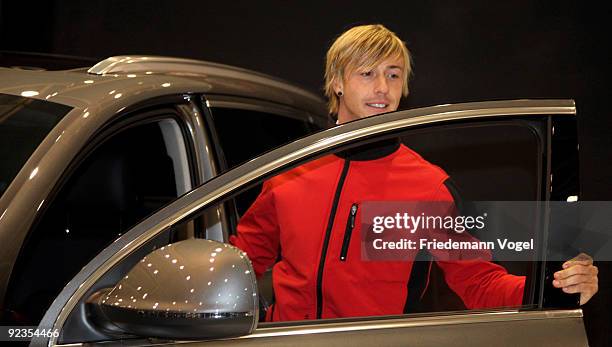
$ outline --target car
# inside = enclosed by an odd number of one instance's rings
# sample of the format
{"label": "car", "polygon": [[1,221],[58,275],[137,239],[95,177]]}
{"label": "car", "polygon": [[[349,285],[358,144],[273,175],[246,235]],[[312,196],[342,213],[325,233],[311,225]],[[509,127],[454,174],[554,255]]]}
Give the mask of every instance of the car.
{"label": "car", "polygon": [[[301,346],[323,344],[360,346],[417,344],[422,345],[486,346],[545,345],[566,346],[587,345],[582,313],[574,296],[562,295],[549,285],[551,272],[558,270],[559,262],[535,261],[548,254],[547,242],[538,243],[534,260],[501,262],[509,271],[526,277],[522,306],[468,310],[444,288],[444,281],[436,280],[436,266],[429,266],[429,287],[423,294],[425,309],[401,315],[278,322],[259,322],[261,302],[273,298],[266,278],[255,278],[249,255],[228,244],[229,236],[235,233],[237,221],[254,200],[264,182],[297,166],[352,148],[390,139],[399,139],[431,162],[443,168],[458,182],[466,199],[473,201],[536,201],[550,203],[557,201],[575,201],[579,195],[577,171],[576,109],[573,100],[511,100],[442,105],[388,113],[351,122],[301,138],[218,175],[168,204],[114,240],[69,281],[45,313],[37,329],[45,332],[31,341],[33,346],[118,343],[140,345],[168,344],[227,345],[288,345]],[[36,270],[53,273],[59,270],[54,258],[62,255],[54,246],[48,243],[47,253],[38,255]],[[547,222],[542,228],[526,228],[536,240],[552,239]]]}
{"label": "car", "polygon": [[[226,170],[257,155],[327,126],[325,103],[319,96],[282,80],[256,72],[221,64],[180,58],[148,56],[116,56],[103,60],[91,67],[60,71],[37,71],[21,69],[0,69],[0,244],[4,244],[0,257],[0,300],[4,325],[35,325],[64,285],[94,256],[128,229],[171,201]],[[39,271],[40,259],[57,259],[55,271]]]}

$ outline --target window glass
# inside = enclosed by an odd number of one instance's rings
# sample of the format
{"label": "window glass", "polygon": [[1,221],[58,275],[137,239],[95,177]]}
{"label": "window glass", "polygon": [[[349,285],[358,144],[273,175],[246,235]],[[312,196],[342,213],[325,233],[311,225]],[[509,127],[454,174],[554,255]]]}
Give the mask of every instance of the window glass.
{"label": "window glass", "polygon": [[0,196],[1,196],[23,165],[52,128],[70,111],[71,107],[55,103],[16,96],[0,94]]}
{"label": "window glass", "polygon": [[[408,130],[391,139],[377,141],[316,160],[268,180],[258,198],[241,217],[238,227],[240,238],[233,237],[232,242],[247,251],[261,280],[262,298],[276,302],[267,313],[266,321],[276,321],[385,315],[418,312],[495,308],[522,305],[525,280],[531,269],[531,262],[499,262],[485,261],[474,264],[453,262],[434,251],[414,252],[401,262],[364,259],[364,239],[363,220],[367,203],[373,201],[506,200],[537,200],[541,194],[543,140],[538,133],[540,124],[523,122],[499,122],[472,122]],[[497,273],[503,279],[487,286],[482,278],[486,272]]]}
{"label": "window glass", "polygon": [[36,225],[31,230],[12,275],[8,297],[9,308],[16,323],[36,324],[53,299],[74,275],[101,250],[132,226],[180,195],[190,190],[192,186],[185,143],[178,124],[175,120],[167,119],[161,121],[133,126],[111,137],[90,153],[71,174]]}
{"label": "window glass", "polygon": [[543,198],[539,180],[544,169],[543,156],[545,143],[539,134],[541,125],[519,120],[515,121],[499,121],[453,124],[434,127],[428,127],[407,132],[402,138],[403,143],[413,149],[427,160],[442,167],[453,179],[461,189],[464,198],[476,201],[523,201],[538,200]]}
{"label": "window glass", "polygon": [[211,111],[213,116],[215,128],[229,169],[236,166],[265,152],[312,132],[312,127],[307,121],[271,113],[232,108],[212,108]]}

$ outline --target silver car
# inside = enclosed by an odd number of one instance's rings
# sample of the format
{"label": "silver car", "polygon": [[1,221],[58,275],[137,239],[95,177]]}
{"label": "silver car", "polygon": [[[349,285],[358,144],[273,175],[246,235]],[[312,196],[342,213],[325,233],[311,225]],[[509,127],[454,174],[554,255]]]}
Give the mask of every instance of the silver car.
{"label": "silver car", "polygon": [[[192,170],[184,158],[191,153],[169,134],[178,134],[177,126],[163,118],[158,125],[161,141],[129,141],[143,136],[130,134],[126,142],[90,145],[89,151],[100,150],[100,163],[84,164],[81,168],[58,170],[57,178],[66,170],[75,173],[76,180],[36,182],[54,166],[35,156],[43,145],[59,147],[65,134],[51,132],[26,163],[2,197],[0,224],[3,243],[15,263],[4,305],[38,306],[41,322],[14,321],[31,325],[32,346],[96,344],[159,345],[335,345],[342,346],[401,345],[514,346],[518,345],[587,346],[581,310],[572,296],[564,296],[550,286],[550,275],[560,264],[553,262],[508,262],[503,264],[511,273],[527,276],[522,306],[469,311],[446,285],[435,265],[429,268],[420,310],[402,315],[282,322],[263,322],[261,312],[274,297],[268,277],[255,278],[248,255],[228,244],[240,217],[255,199],[264,180],[298,165],[373,141],[398,138],[431,162],[444,168],[463,190],[465,198],[475,201],[569,201],[578,199],[576,121],[573,100],[518,100],[438,106],[390,113],[341,125],[300,139],[238,165],[249,158],[236,159],[234,168],[228,171],[198,163],[196,172],[210,173],[194,183],[185,178]],[[236,139],[236,153],[249,150],[253,143],[268,136],[248,125],[254,137]],[[123,217],[133,204],[147,212],[158,211],[142,221]],[[39,306],[35,295],[51,285],[62,290],[44,295],[54,303]],[[15,245],[15,230],[28,234],[23,225],[46,232],[32,235]],[[5,198],[17,182],[28,199]],[[164,143],[168,159],[149,157],[149,152]],[[215,135],[203,131],[192,140],[210,143]],[[35,223],[25,218],[27,209],[44,214]],[[175,174],[166,182],[157,175],[165,166]],[[90,105],[74,117],[90,118],[94,105]],[[123,166],[135,167],[136,177],[124,174]],[[149,194],[139,194],[142,185],[155,187]],[[132,181],[129,192],[114,187]],[[22,200],[20,209],[3,203]],[[232,122],[236,129],[246,126],[244,120]],[[25,310],[8,312],[17,320]],[[119,158],[107,159],[105,147]],[[55,217],[54,209],[72,212]],[[550,237],[545,227],[537,237]],[[57,278],[72,272],[77,274],[68,278]],[[107,233],[137,223],[120,232]],[[59,185],[68,191],[53,191]],[[198,107],[200,117],[207,109]],[[204,149],[210,156],[218,152]],[[546,245],[536,251],[546,253]],[[189,124],[199,125],[202,118]],[[94,188],[85,194],[84,187]]]}
{"label": "silver car", "polygon": [[446,285],[434,263],[427,275],[428,286],[418,311],[396,316],[364,317],[286,322],[263,322],[260,313],[275,296],[268,275],[256,280],[248,255],[228,244],[240,217],[255,199],[263,181],[290,168],[363,143],[397,137],[428,160],[444,168],[462,188],[467,199],[477,201],[562,201],[578,199],[576,122],[574,102],[570,100],[521,100],[448,105],[395,112],[342,125],[305,137],[258,157],[263,152],[325,125],[323,101],[295,87],[266,76],[209,63],[154,57],[115,57],[86,70],[67,72],[29,72],[1,69],[2,115],[0,122],[3,164],[0,190],[1,286],[4,325],[25,326],[10,330],[36,346],[91,345],[319,345],[425,345],[574,346],[587,345],[581,310],[570,296],[561,296],[550,285],[550,274],[559,265],[553,262],[508,262],[503,264],[511,273],[527,276],[522,306],[469,311]]}
{"label": "silver car", "polygon": [[[32,71],[17,69],[0,69],[0,242],[0,300],[4,325],[35,325],[62,288],[87,262],[131,227],[166,204],[220,173],[264,152],[326,126],[326,110],[321,98],[299,87],[263,74],[221,64],[176,58],[141,56],[121,56],[107,59],[90,68],[62,71]],[[52,271],[45,270],[51,258],[57,260]]]}

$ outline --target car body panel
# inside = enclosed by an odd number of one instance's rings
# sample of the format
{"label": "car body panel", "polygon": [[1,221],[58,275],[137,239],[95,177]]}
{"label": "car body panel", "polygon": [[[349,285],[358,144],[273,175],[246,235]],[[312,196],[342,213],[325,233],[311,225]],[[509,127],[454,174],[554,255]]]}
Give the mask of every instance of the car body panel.
{"label": "car body panel", "polygon": [[291,327],[262,327],[255,330],[253,334],[239,338],[186,344],[190,346],[226,346],[230,345],[251,346],[281,346],[285,345],[300,346],[322,345],[331,346],[375,346],[379,345],[392,346],[485,346],[493,344],[497,346],[586,346],[586,335],[584,329],[581,310],[549,312],[522,312],[512,311],[488,313],[476,313],[427,317],[386,318],[378,317],[372,320],[356,322],[319,322],[315,324],[295,325]]}
{"label": "car body panel", "polygon": [[[64,289],[47,312],[39,326],[61,330],[68,316],[101,276],[138,248],[171,226],[186,218],[204,207],[216,202],[244,185],[277,172],[304,158],[320,155],[324,152],[355,140],[416,126],[470,119],[484,119],[498,117],[524,117],[559,115],[565,117],[575,117],[575,106],[573,100],[515,100],[438,106],[398,112],[372,117],[333,128],[296,141],[252,160],[229,172],[215,178],[167,206],[136,226],[103,251],[85,267]],[[483,329],[495,326],[499,334],[509,334],[514,329],[524,329],[531,320],[558,317],[554,324],[568,334],[556,341],[582,342],[586,340],[581,318],[581,310],[567,312],[511,312],[514,316],[501,316],[515,319],[502,319],[497,323],[493,321],[479,323]],[[263,328],[251,336],[239,338],[234,341],[248,344],[257,339],[265,345],[272,341],[264,334],[279,330]],[[288,327],[286,336],[315,332],[319,327],[305,326]],[[349,322],[346,331],[370,331],[369,323]],[[48,340],[35,340],[36,345],[56,344],[57,340],[52,338]],[[333,339],[340,344],[349,344],[347,340],[334,335]],[[312,342],[313,337],[305,336],[304,343]],[[278,340],[278,344],[286,344],[294,340]],[[411,334],[408,330],[402,330],[407,339]],[[470,340],[469,336],[462,336],[466,345]],[[461,324],[454,333],[461,335]],[[422,340],[423,343],[434,343],[434,340]],[[449,322],[459,319],[448,316]],[[416,332],[416,339],[425,339]],[[547,335],[540,335],[544,342]]]}
{"label": "car body panel", "polygon": [[[239,96],[272,101],[277,103],[295,107],[312,112],[314,116],[325,115],[325,110],[321,98],[290,83],[260,73],[219,64],[199,62],[203,65],[196,73],[159,72],[150,67],[150,71],[126,73],[99,74],[89,73],[83,70],[65,71],[31,71],[0,68],[0,73],[3,79],[0,85],[0,93],[20,95],[25,91],[34,91],[39,93],[30,97],[66,104],[73,107],[84,108],[105,103],[107,99],[112,104],[119,93],[124,103],[131,104],[152,97],[180,93],[202,93]],[[190,62],[198,61],[184,60]]]}

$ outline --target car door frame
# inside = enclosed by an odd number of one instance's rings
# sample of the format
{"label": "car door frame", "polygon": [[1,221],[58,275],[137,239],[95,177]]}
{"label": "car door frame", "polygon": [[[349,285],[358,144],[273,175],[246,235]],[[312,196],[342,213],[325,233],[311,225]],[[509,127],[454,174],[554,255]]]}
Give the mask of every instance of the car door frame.
{"label": "car door frame", "polygon": [[[263,155],[211,180],[167,206],[136,226],[97,256],[69,283],[50,308],[41,322],[40,327],[61,330],[69,314],[100,277],[133,251],[171,226],[193,215],[196,211],[219,201],[225,197],[247,187],[257,180],[269,177],[302,159],[323,155],[327,151],[357,140],[401,129],[449,121],[509,116],[522,117],[561,115],[575,116],[576,110],[573,100],[514,100],[437,106],[397,112],[352,122],[311,135]],[[562,329],[575,338],[566,341],[586,341],[582,319],[582,311],[578,309],[547,311],[521,312],[515,309],[495,312],[460,314],[446,314],[442,316],[415,318],[401,317],[375,318],[304,323],[295,325],[258,328],[254,334],[240,338],[242,342],[254,339],[267,339],[274,336],[291,336],[321,333],[329,338],[331,332],[396,331],[407,327],[463,324],[468,323],[487,324],[491,322],[507,323],[528,321],[539,322],[546,318],[553,318],[554,331]],[[33,345],[57,345],[57,337],[33,339]]]}

